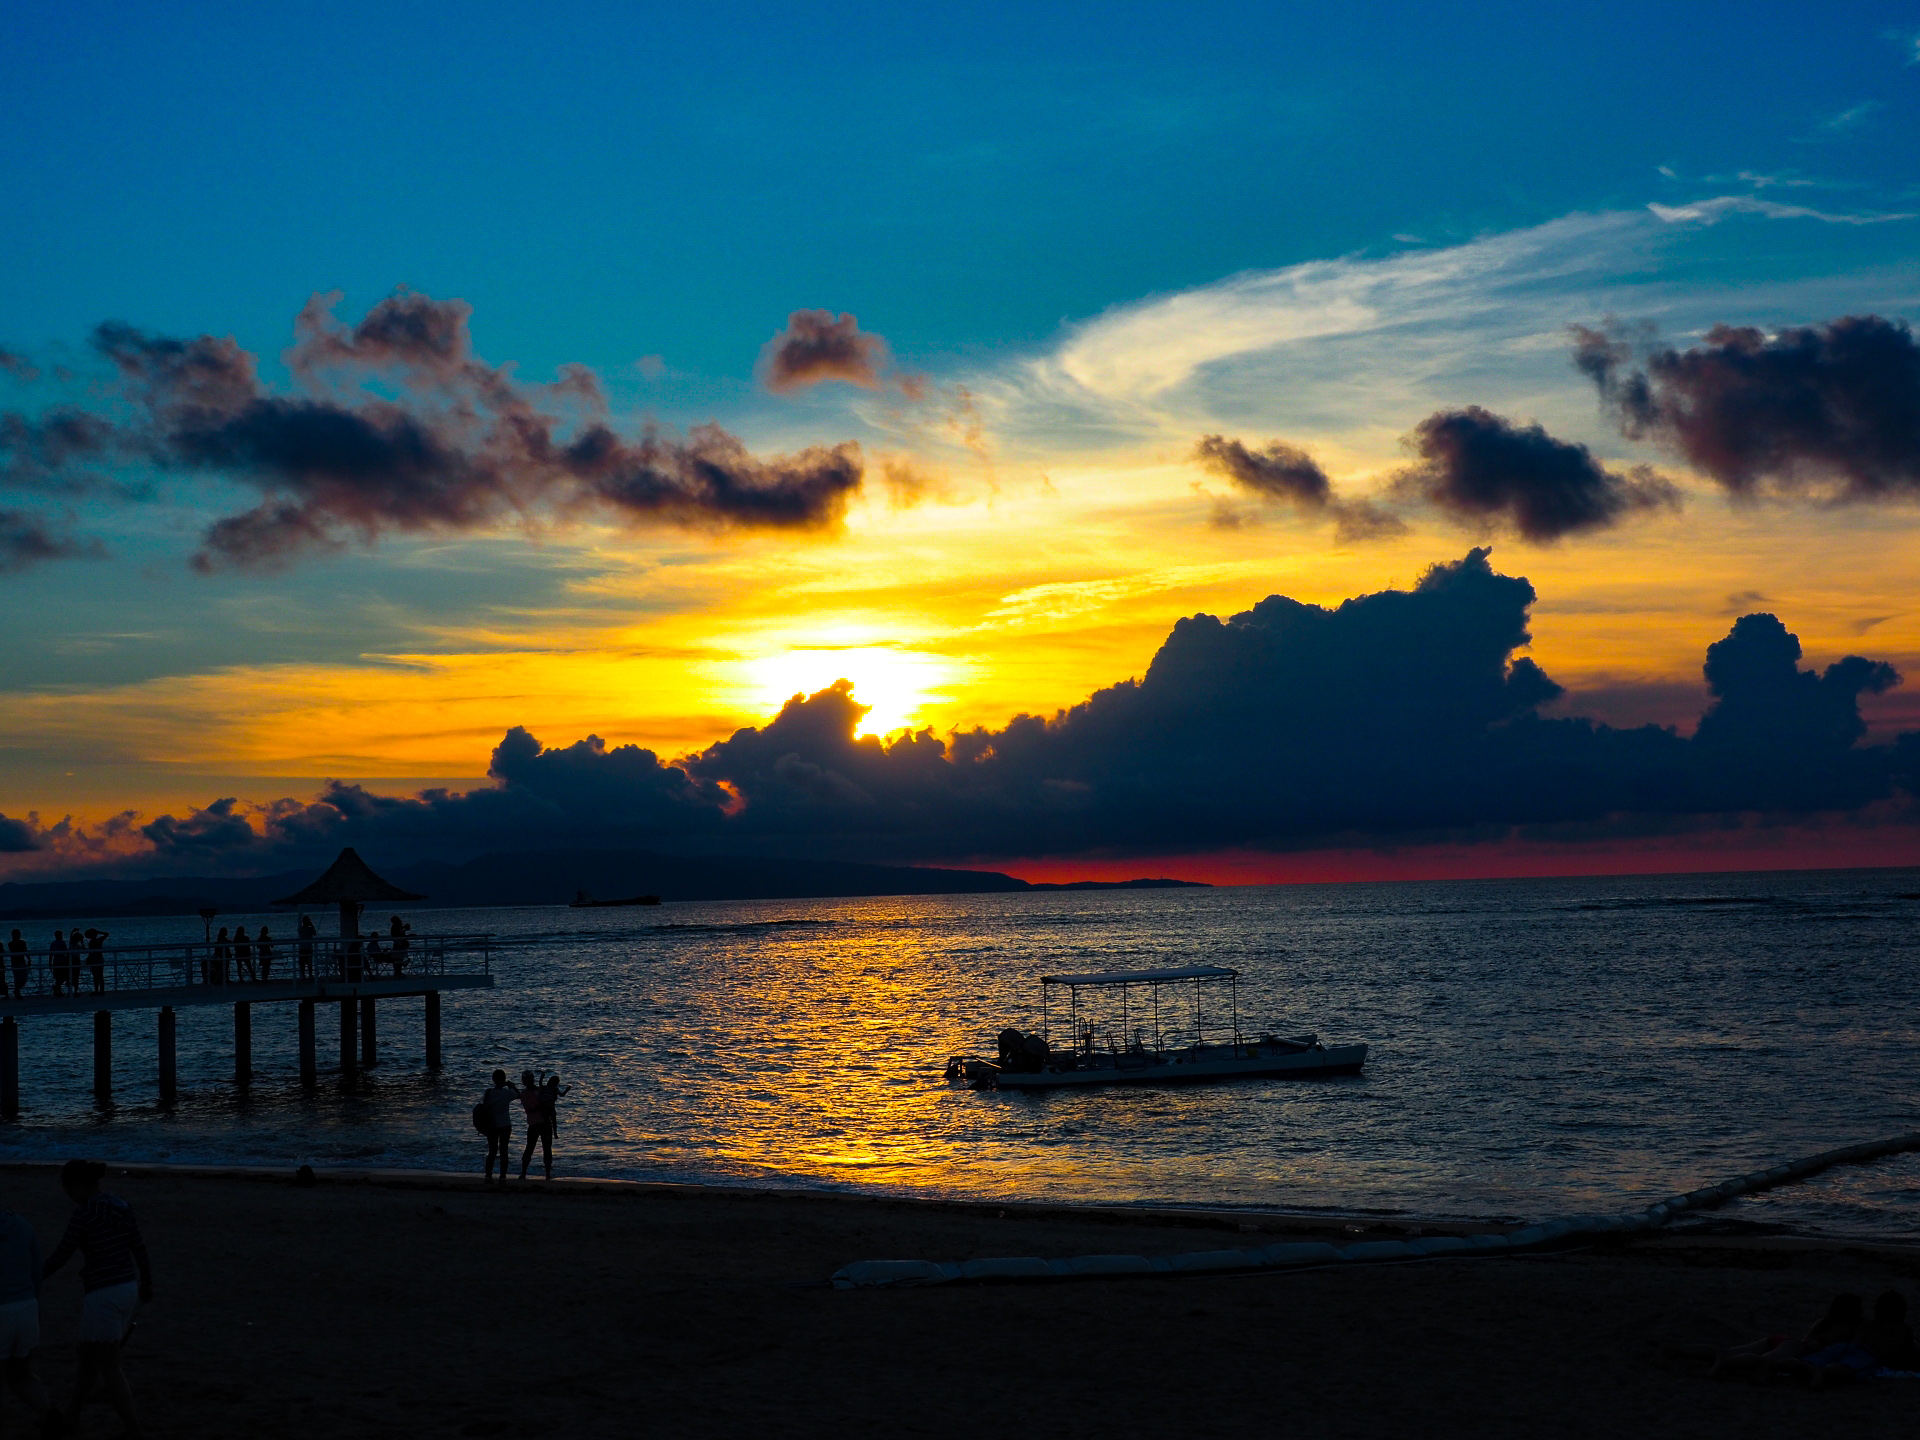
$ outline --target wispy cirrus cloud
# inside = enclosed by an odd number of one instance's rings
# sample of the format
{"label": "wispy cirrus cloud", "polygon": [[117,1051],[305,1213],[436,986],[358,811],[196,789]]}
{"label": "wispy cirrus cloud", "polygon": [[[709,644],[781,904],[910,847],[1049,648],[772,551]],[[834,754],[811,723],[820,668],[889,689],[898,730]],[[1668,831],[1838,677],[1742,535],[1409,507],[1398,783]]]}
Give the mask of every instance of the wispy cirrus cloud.
{"label": "wispy cirrus cloud", "polygon": [[1746,196],[1720,196],[1677,206],[1650,203],[1647,209],[1667,223],[1695,222],[1711,226],[1735,214],[1755,215],[1775,219],[1810,219],[1832,224],[1856,226],[1873,225],[1915,219],[1915,212],[1833,212]]}
{"label": "wispy cirrus cloud", "polygon": [[[1832,225],[1858,231],[1913,220],[1912,214],[1824,210],[1747,195],[1718,195],[1683,204],[1576,215],[1451,246],[1316,261],[1236,275],[1205,286],[1126,304],[1066,329],[1050,349],[965,378],[987,430],[1009,453],[1042,460],[1064,448],[1096,453],[1148,444],[1189,450],[1197,434],[1276,431],[1309,448],[1336,485],[1357,473],[1383,476],[1400,461],[1400,438],[1424,416],[1470,403],[1522,411],[1558,432],[1606,443],[1587,399],[1564,367],[1566,324],[1584,315],[1629,314],[1657,319],[1666,333],[1685,333],[1744,318],[1723,289],[1709,293],[1669,272],[1669,262],[1753,247],[1742,225]],[[1916,295],[1911,284],[1888,290],[1888,273],[1747,281],[1744,295],[1768,315],[1896,308]]]}
{"label": "wispy cirrus cloud", "polygon": [[1881,102],[1869,99],[1816,122],[1816,132],[1829,136],[1843,135],[1863,128],[1883,106]]}

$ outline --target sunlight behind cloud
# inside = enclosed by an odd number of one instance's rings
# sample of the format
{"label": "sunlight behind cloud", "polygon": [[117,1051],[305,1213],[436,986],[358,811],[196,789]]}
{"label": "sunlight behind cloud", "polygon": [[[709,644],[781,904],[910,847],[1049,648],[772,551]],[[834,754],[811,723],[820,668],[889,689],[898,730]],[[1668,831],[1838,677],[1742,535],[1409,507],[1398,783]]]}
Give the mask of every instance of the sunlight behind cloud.
{"label": "sunlight behind cloud", "polygon": [[871,708],[860,728],[862,734],[884,735],[930,723],[929,711],[952,700],[951,689],[963,679],[963,665],[949,657],[887,645],[792,647],[738,663],[739,695],[727,697],[744,708],[771,716],[793,695],[814,693],[843,678],[852,682],[854,699]]}

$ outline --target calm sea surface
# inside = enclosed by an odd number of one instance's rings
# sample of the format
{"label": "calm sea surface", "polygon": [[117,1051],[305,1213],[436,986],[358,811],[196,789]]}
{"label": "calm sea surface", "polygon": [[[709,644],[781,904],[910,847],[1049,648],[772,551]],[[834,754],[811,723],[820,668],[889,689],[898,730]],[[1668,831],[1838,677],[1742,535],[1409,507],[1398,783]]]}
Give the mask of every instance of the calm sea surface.
{"label": "calm sea surface", "polygon": [[[231,1084],[231,1015],[221,1006],[179,1011],[182,1098],[169,1109],[156,1103],[154,1015],[128,1011],[115,1018],[116,1103],[94,1107],[87,1017],[22,1021],[23,1121],[0,1132],[10,1156],[478,1169],[485,1146],[467,1116],[491,1069],[556,1068],[573,1088],[562,1109],[560,1160],[565,1173],[1008,1197],[1536,1218],[1636,1205],[1799,1153],[1917,1128],[1914,964],[1920,957],[1920,871],[1861,871],[1664,878],[1358,885],[686,905],[585,912],[546,908],[414,912],[416,931],[494,933],[497,989],[445,998],[445,1071],[423,1069],[420,1000],[381,1003],[381,1064],[347,1093],[331,1075],[312,1096],[297,1085],[293,1005],[255,1007],[255,1083],[244,1095]],[[949,1052],[990,1048],[1001,1025],[1038,1026],[1039,974],[1196,963],[1237,966],[1243,1024],[1373,1046],[1363,1077],[1034,1096],[953,1088],[940,1077]],[[1852,1169],[1721,1212],[1828,1232],[1920,1233],[1920,1157]],[[197,938],[197,921],[116,922],[115,942]],[[323,1006],[320,1052],[338,1044]]]}

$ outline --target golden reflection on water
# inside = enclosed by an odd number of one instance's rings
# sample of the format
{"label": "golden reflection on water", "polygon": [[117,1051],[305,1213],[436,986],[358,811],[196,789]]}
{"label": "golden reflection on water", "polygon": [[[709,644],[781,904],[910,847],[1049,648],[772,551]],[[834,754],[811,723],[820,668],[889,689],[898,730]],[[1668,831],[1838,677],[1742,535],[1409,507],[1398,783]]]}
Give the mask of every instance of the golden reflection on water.
{"label": "golden reflection on water", "polygon": [[[847,1186],[956,1195],[1539,1217],[1641,1204],[1793,1155],[1920,1126],[1905,1076],[1919,1036],[1908,997],[1920,930],[1920,878],[1906,871],[1812,875],[1373,885],[672,905],[653,911],[446,911],[429,928],[496,931],[498,989],[448,999],[442,1076],[408,1068],[418,1009],[382,1006],[383,1065],[350,1097],[299,1091],[289,1016],[255,1015],[255,1086],[242,1097],[230,1087],[230,1016],[181,1011],[184,1103],[164,1113],[123,1100],[107,1118],[88,1107],[86,1019],[34,1025],[21,1044],[34,1075],[34,1109],[9,1136],[21,1153],[159,1159],[480,1167],[481,1149],[464,1117],[492,1067],[556,1066],[576,1089],[562,1105],[561,1172],[659,1179]],[[948,1054],[990,1049],[1001,1026],[1037,1027],[1040,975],[1175,964],[1236,966],[1245,1028],[1370,1043],[1367,1073],[1356,1078],[1031,1094],[978,1092],[943,1081]],[[1873,1168],[1820,1192],[1831,1215],[1913,1227],[1920,1208],[1902,1172]],[[151,1074],[151,1030],[116,1031],[116,1067]],[[1785,1191],[1764,1212],[1816,1214]],[[1743,904],[1698,903],[1739,890]]]}

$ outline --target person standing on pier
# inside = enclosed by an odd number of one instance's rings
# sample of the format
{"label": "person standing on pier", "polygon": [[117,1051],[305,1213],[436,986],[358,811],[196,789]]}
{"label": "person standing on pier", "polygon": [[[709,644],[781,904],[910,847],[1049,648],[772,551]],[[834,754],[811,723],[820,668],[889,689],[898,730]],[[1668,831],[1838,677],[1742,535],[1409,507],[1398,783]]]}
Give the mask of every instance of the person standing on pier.
{"label": "person standing on pier", "polygon": [[152,1301],[152,1277],[147,1252],[130,1205],[100,1189],[107,1167],[99,1162],[72,1159],[61,1170],[61,1185],[75,1206],[64,1237],[44,1267],[43,1277],[56,1273],[78,1251],[84,1255],[81,1278],[85,1296],[76,1344],[77,1367],[74,1388],[65,1416],[69,1431],[77,1430],[81,1411],[97,1380],[103,1383],[107,1397],[130,1438],[141,1434],[129,1386],[121,1366],[121,1346],[130,1331],[137,1304]]}
{"label": "person standing on pier", "polygon": [[227,981],[231,950],[228,927],[221,927],[215,939],[212,952],[212,969],[210,983],[223,986]]}
{"label": "person standing on pier", "polygon": [[274,956],[274,946],[270,930],[264,923],[256,936],[255,944],[260,982],[269,982]]}
{"label": "person standing on pier", "polygon": [[234,932],[235,977],[236,982],[244,979],[250,981],[256,978],[253,961],[253,950],[244,926],[236,926]]}
{"label": "person standing on pier", "polygon": [[67,948],[64,932],[56,928],[48,947],[48,960],[52,986],[52,994],[58,996],[62,994],[66,979],[66,954]]}
{"label": "person standing on pier", "polygon": [[110,933],[90,927],[86,933],[89,964],[95,994],[105,994],[104,963],[103,943]]}
{"label": "person standing on pier", "polygon": [[0,1209],[0,1360],[9,1389],[33,1411],[44,1433],[57,1423],[48,1394],[33,1370],[32,1355],[40,1340],[38,1299],[41,1286],[41,1255],[38,1238],[29,1222],[17,1214]]}
{"label": "person standing on pier", "polygon": [[[14,992],[17,998],[24,998],[29,971],[28,945],[22,936],[22,932],[17,928],[12,930],[11,937],[7,947],[14,981]],[[0,994],[5,990],[0,986]]]}
{"label": "person standing on pier", "polygon": [[503,1184],[510,1177],[510,1152],[513,1104],[520,1098],[519,1092],[508,1082],[506,1071],[497,1068],[492,1074],[493,1084],[483,1095],[482,1100],[493,1128],[488,1133],[488,1151],[484,1174],[485,1180],[490,1181],[496,1156],[498,1156],[500,1179]]}
{"label": "person standing on pier", "polygon": [[314,975],[314,941],[317,931],[310,917],[302,914],[299,919],[297,930],[298,941],[296,954],[298,979],[311,979]]}

